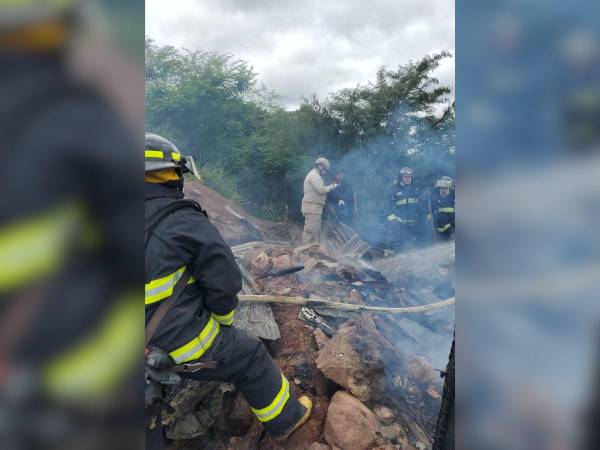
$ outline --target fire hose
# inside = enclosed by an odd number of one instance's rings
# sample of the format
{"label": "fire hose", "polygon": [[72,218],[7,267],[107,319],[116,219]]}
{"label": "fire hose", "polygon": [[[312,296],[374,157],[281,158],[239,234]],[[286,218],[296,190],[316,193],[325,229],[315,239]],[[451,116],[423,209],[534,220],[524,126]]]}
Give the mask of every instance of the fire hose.
{"label": "fire hose", "polygon": [[441,308],[451,305],[455,303],[455,296],[438,302],[418,306],[402,307],[382,307],[335,302],[329,300],[317,298],[312,298],[308,299],[303,297],[262,295],[238,295],[240,302],[257,303],[272,303],[289,304],[316,307],[355,312],[385,313],[392,314],[422,313]]}

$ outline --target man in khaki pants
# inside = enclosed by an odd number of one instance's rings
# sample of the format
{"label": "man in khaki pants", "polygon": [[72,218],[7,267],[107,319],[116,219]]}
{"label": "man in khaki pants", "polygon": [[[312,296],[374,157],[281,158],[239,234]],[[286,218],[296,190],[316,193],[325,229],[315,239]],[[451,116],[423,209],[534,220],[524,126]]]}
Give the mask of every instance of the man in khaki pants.
{"label": "man in khaki pants", "polygon": [[305,219],[305,223],[302,238],[304,244],[319,242],[320,237],[323,209],[326,202],[326,194],[336,188],[341,180],[341,175],[337,174],[333,183],[326,186],[322,176],[331,169],[331,164],[327,159],[320,157],[315,162],[315,167],[307,175],[304,181],[304,196],[302,202],[301,210]]}

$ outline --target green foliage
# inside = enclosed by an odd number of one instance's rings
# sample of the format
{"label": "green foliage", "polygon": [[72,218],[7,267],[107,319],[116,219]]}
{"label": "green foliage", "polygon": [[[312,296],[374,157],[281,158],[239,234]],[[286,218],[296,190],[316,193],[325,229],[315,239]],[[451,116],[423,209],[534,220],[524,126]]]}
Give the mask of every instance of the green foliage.
{"label": "green foliage", "polygon": [[[261,217],[281,219],[288,215],[299,220],[303,178],[317,156],[326,156],[349,175],[364,192],[365,200],[373,200],[372,186],[383,189],[384,181],[394,179],[401,165],[415,165],[424,183],[441,174],[453,174],[453,155],[447,150],[454,145],[454,108],[448,108],[439,120],[433,113],[436,107],[450,91],[430,75],[448,54],[444,52],[404,65],[393,71],[381,67],[374,83],[336,92],[324,102],[315,97],[305,100],[296,111],[285,111],[278,104],[278,94],[256,84],[256,74],[248,63],[226,55],[156,46],[152,40],[146,38],[146,129],[170,137],[185,153],[192,154],[201,166],[205,183],[227,197],[240,202],[252,213]],[[383,181],[373,184],[374,178]]]}
{"label": "green foliage", "polygon": [[210,164],[199,167],[200,175],[204,184],[220,194],[238,204],[242,203],[243,199],[239,194],[236,183],[236,178],[227,172],[224,167]]}

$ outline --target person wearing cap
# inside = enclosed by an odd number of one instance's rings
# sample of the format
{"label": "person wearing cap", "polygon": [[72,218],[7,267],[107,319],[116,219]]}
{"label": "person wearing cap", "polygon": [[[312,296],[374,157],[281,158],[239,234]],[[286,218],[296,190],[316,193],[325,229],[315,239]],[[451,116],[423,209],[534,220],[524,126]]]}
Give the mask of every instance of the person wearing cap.
{"label": "person wearing cap", "polygon": [[[183,174],[188,172],[198,176],[193,158],[182,155],[172,142],[156,134],[146,133],[145,138],[146,243],[145,252],[145,293],[147,393],[162,380],[157,374],[162,370],[178,373],[183,377],[204,381],[220,381],[234,384],[246,398],[254,415],[277,441],[285,440],[290,434],[307,421],[312,411],[312,400],[307,396],[295,397],[289,382],[277,366],[261,341],[234,326],[234,317],[242,282],[241,274],[231,250],[203,210],[194,202],[184,199],[183,187],[184,183]],[[148,402],[146,432],[146,449],[161,448],[160,411],[156,411],[154,403]],[[159,366],[159,359],[147,355],[163,355]]]}
{"label": "person wearing cap", "polygon": [[419,199],[420,195],[419,190],[412,182],[413,169],[404,166],[399,172],[398,179],[394,184],[391,196],[391,208],[387,217],[387,226],[390,243],[394,249],[415,245],[418,237],[418,225],[421,209],[419,203]]}
{"label": "person wearing cap", "polygon": [[304,194],[301,206],[301,211],[304,217],[305,222],[302,237],[302,241],[306,244],[319,242],[320,238],[322,222],[323,210],[326,203],[327,194],[335,189],[341,182],[341,174],[337,175],[332,183],[328,185],[325,184],[323,177],[331,168],[331,164],[326,158],[320,157],[315,162],[315,166],[306,176],[304,182]]}
{"label": "person wearing cap", "polygon": [[452,189],[453,182],[452,177],[444,176],[436,181],[436,190],[431,197],[431,205],[433,224],[436,234],[437,240],[441,242],[450,240],[454,233],[455,225],[455,195]]}

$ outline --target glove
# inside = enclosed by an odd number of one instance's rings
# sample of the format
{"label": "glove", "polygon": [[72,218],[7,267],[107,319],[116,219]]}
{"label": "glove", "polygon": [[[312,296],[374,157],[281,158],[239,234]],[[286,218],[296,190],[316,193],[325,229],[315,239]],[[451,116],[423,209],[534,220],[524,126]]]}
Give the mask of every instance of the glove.
{"label": "glove", "polygon": [[400,221],[400,219],[394,214],[392,214],[388,216],[387,219],[390,222],[396,221]]}

